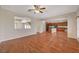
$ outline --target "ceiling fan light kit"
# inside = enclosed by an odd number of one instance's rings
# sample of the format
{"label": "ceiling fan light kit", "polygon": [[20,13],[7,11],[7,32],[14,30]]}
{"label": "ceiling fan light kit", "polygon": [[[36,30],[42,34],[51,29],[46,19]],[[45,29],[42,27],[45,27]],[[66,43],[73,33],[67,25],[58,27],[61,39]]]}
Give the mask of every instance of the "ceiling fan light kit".
{"label": "ceiling fan light kit", "polygon": [[41,13],[37,10],[35,10],[35,13]]}

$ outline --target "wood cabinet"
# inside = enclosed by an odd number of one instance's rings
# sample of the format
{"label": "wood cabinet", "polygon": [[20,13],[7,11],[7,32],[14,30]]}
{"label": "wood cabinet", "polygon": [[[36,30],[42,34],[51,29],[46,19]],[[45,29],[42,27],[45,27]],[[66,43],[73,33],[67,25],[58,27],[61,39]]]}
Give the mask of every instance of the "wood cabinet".
{"label": "wood cabinet", "polygon": [[67,22],[64,22],[52,23],[47,22],[46,25],[46,31],[51,32],[51,30],[50,26],[55,26],[57,32],[58,31],[66,31],[67,29]]}

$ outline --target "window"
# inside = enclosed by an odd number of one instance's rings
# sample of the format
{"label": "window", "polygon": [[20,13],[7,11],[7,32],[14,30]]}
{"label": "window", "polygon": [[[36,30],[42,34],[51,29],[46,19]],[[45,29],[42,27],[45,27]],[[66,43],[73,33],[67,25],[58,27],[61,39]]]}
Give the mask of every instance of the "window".
{"label": "window", "polygon": [[31,29],[31,20],[26,18],[15,17],[15,23],[14,21],[15,27],[15,29]]}
{"label": "window", "polygon": [[21,20],[17,19],[19,20],[15,20],[14,26],[15,24],[15,29],[22,29],[22,25]]}

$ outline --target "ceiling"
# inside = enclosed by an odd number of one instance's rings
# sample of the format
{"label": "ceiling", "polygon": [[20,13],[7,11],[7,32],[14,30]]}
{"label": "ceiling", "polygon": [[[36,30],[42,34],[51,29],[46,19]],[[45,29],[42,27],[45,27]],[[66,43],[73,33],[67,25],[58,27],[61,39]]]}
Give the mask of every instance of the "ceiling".
{"label": "ceiling", "polygon": [[44,19],[46,19],[50,17],[61,15],[73,12],[76,12],[79,6],[77,5],[41,5],[41,7],[46,7],[46,10],[44,10],[44,13],[34,14],[34,12],[33,11],[29,12],[28,13],[28,9],[30,9],[34,6],[30,5],[3,5],[0,7],[8,10],[9,10],[13,12],[16,12],[17,14],[21,14],[21,15],[30,17],[31,18]]}

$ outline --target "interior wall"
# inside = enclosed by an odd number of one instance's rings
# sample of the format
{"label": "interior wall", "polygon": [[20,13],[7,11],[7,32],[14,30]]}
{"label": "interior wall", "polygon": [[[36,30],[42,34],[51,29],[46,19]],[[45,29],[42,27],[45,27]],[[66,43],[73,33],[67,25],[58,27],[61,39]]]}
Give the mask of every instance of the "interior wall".
{"label": "interior wall", "polygon": [[46,31],[46,24],[44,20],[43,21],[38,19],[36,21],[36,26],[37,30],[36,31],[37,33],[41,33]]}
{"label": "interior wall", "polygon": [[69,16],[68,16],[67,20],[68,18],[68,36],[69,38],[73,38],[77,39],[77,16],[75,12],[74,14],[72,14]]}
{"label": "interior wall", "polygon": [[79,16],[77,19],[77,37],[79,41]]}
{"label": "interior wall", "polygon": [[79,42],[79,10],[78,8],[77,15],[77,39]]}
{"label": "interior wall", "polygon": [[[37,28],[36,24],[36,20],[34,19],[30,19],[32,20],[31,25],[32,28],[29,30],[22,29],[18,30],[15,30],[14,27],[14,16],[16,16],[16,14],[7,10],[1,9],[0,10],[0,42],[8,40],[17,38],[30,35],[35,34],[36,34]],[[18,14],[17,16],[19,16]]]}
{"label": "interior wall", "polygon": [[42,33],[42,32],[46,32],[46,23],[47,22],[43,21],[40,20],[39,28],[39,32]]}

